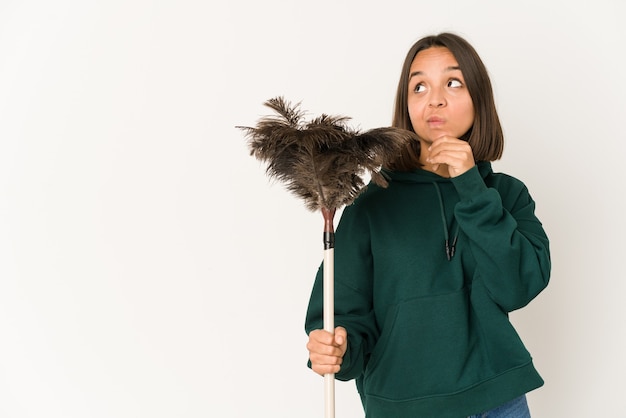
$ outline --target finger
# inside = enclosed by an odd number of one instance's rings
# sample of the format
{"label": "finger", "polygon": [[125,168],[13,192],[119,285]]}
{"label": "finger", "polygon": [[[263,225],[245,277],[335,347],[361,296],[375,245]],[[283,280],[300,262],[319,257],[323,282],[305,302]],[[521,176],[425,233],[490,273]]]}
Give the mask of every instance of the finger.
{"label": "finger", "polygon": [[330,345],[333,344],[334,340],[334,335],[330,332],[326,331],[322,329],[317,329],[319,330],[314,330],[309,333],[309,339],[318,342],[322,344]]}
{"label": "finger", "polygon": [[449,142],[441,143],[435,146],[430,147],[427,161],[434,163],[447,163],[445,164],[456,163],[473,162],[473,155],[471,146],[462,140],[456,143]]}
{"label": "finger", "polygon": [[306,347],[310,354],[309,357],[312,358],[318,356],[336,357],[340,357],[342,353],[341,354],[341,349],[333,345],[326,345],[313,342],[309,342]]}
{"label": "finger", "polygon": [[341,365],[343,361],[342,357],[331,356],[311,355],[310,359],[311,361],[311,368],[317,373],[322,375],[328,373],[336,373],[340,371]]}
{"label": "finger", "polygon": [[311,356],[317,355],[322,356],[327,356],[342,357],[346,349],[346,345],[338,346],[333,344],[329,345],[320,343],[313,340],[310,340],[307,344],[307,349]]}
{"label": "finger", "polygon": [[429,152],[447,144],[453,143],[459,139],[445,135],[436,139],[432,142],[428,148]]}
{"label": "finger", "polygon": [[332,355],[324,355],[316,353],[311,353],[309,357],[311,363],[320,366],[330,366],[341,365],[344,359],[340,356]]}
{"label": "finger", "polygon": [[475,163],[472,157],[465,154],[458,154],[447,152],[445,153],[441,153],[437,156],[431,159],[433,166],[439,166],[437,163],[446,164],[448,168],[448,170],[450,177],[455,177],[464,173],[473,167],[474,167]]}
{"label": "finger", "polygon": [[464,140],[450,136],[441,136],[432,142],[428,148],[428,152],[438,152],[441,150],[449,149],[450,150],[456,150],[469,149],[471,152],[471,148],[468,142]]}
{"label": "finger", "polygon": [[433,163],[444,163],[448,164],[461,163],[470,159],[470,157],[467,152],[459,150],[443,150],[435,154],[430,154],[428,160]]}
{"label": "finger", "polygon": [[324,365],[312,364],[311,368],[315,372],[320,375],[330,374],[334,374],[338,373],[341,369],[340,365]]}
{"label": "finger", "polygon": [[[328,336],[317,333],[315,334],[311,333],[308,340],[306,347],[311,355],[332,356],[340,357],[344,354],[345,350],[345,345],[343,347],[335,342],[331,333],[329,338],[326,337]],[[317,337],[322,337],[319,339],[315,338]]]}

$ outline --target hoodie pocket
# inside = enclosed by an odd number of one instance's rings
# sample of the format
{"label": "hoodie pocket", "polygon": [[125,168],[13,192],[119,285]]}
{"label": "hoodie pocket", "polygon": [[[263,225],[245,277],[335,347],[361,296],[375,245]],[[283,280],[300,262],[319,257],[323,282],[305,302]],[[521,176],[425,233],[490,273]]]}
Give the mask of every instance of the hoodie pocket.
{"label": "hoodie pocket", "polygon": [[373,351],[364,376],[364,391],[369,396],[375,396],[392,400],[405,400],[438,394],[454,392],[475,382],[485,360],[477,346],[477,336],[472,325],[473,317],[470,311],[469,293],[466,288],[452,293],[411,299],[396,305],[389,314],[379,340]]}

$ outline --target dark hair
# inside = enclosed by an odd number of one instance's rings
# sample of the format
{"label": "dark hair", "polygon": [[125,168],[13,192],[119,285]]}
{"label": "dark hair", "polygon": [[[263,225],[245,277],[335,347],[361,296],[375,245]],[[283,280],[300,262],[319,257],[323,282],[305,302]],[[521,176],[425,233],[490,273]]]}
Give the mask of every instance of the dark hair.
{"label": "dark hair", "polygon": [[[414,131],[409,116],[407,102],[410,67],[415,57],[420,51],[433,47],[445,47],[454,55],[464,76],[465,82],[472,100],[475,112],[474,122],[469,130],[461,139],[467,140],[472,149],[475,161],[493,161],[499,159],[502,155],[504,144],[504,136],[496,109],[491,82],[485,66],[474,48],[464,39],[457,35],[450,33],[441,33],[422,38],[411,47],[406,56],[403,66],[397,90],[392,126]],[[420,167],[419,159],[420,151],[420,142],[411,142],[402,152],[398,158],[387,166],[391,170],[409,171]]]}

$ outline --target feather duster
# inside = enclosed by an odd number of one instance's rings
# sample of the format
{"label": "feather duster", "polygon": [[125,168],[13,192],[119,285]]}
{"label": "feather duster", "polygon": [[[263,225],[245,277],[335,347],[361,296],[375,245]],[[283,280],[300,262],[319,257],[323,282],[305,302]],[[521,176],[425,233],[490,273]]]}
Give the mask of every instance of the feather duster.
{"label": "feather duster", "polygon": [[397,156],[404,145],[410,140],[417,140],[415,134],[409,131],[397,128],[375,128],[362,133],[346,125],[350,118],[343,116],[332,116],[324,114],[308,122],[304,120],[304,114],[299,103],[293,106],[280,96],[267,101],[265,105],[274,110],[278,116],[267,116],[259,120],[256,127],[237,127],[246,131],[251,155],[262,161],[267,162],[267,175],[285,183],[288,190],[304,200],[306,208],[314,212],[321,209],[333,210],[349,204],[364,190],[364,175],[369,174],[373,182],[383,187],[387,186],[387,181],[379,170],[384,163]]}
{"label": "feather duster", "polygon": [[[277,114],[261,118],[255,127],[237,127],[244,130],[247,137],[251,155],[268,164],[266,170],[269,176],[285,183],[288,190],[304,200],[306,207],[312,211],[320,210],[324,218],[323,309],[324,330],[334,333],[334,234],[333,219],[336,209],[351,203],[365,188],[364,174],[370,174],[371,181],[385,188],[389,184],[380,171],[381,166],[397,156],[408,141],[417,140],[417,136],[412,132],[397,128],[376,128],[363,133],[346,125],[350,118],[343,116],[332,116],[324,114],[308,122],[304,120],[304,113],[300,108],[300,104],[292,105],[279,96],[264,103]],[[325,374],[325,418],[334,418],[334,374]]]}

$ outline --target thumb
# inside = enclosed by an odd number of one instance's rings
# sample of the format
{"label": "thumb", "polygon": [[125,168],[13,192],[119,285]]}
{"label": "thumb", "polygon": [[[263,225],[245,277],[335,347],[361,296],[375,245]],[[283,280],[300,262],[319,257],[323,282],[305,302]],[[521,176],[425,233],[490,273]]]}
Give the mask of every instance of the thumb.
{"label": "thumb", "polygon": [[339,345],[341,346],[345,344],[347,340],[347,332],[345,328],[341,327],[336,327],[335,330],[335,342]]}

